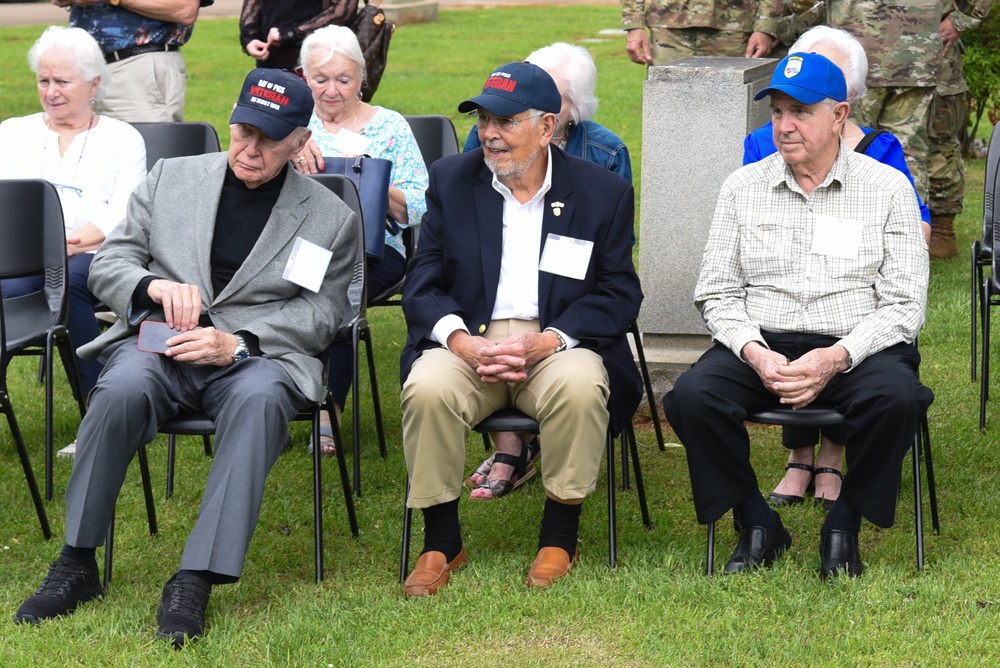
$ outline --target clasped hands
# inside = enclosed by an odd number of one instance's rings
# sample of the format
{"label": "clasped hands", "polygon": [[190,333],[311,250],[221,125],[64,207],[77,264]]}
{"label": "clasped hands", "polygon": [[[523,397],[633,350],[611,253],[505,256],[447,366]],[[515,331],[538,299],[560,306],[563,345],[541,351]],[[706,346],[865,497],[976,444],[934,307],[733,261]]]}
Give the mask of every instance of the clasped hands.
{"label": "clasped hands", "polygon": [[457,330],[448,337],[447,345],[450,351],[460,357],[479,374],[481,381],[489,383],[504,382],[508,383],[521,382],[527,378],[527,373],[542,360],[554,353],[560,344],[558,337],[552,332],[527,332],[516,334],[499,343],[495,343],[483,337],[471,335],[462,330]]}
{"label": "clasped hands", "polygon": [[174,360],[198,366],[226,366],[233,363],[232,355],[238,345],[235,336],[212,327],[198,327],[201,308],[200,290],[197,286],[160,279],[150,281],[147,291],[150,299],[162,307],[167,325],[182,332],[166,340],[168,348],[164,354]]}
{"label": "clasped hands", "polygon": [[780,402],[794,409],[802,408],[812,403],[835,375],[848,369],[848,351],[839,344],[824,348],[816,348],[791,362],[783,355],[769,349],[754,340],[745,346],[742,351],[744,359],[757,373],[766,388],[780,397]]}

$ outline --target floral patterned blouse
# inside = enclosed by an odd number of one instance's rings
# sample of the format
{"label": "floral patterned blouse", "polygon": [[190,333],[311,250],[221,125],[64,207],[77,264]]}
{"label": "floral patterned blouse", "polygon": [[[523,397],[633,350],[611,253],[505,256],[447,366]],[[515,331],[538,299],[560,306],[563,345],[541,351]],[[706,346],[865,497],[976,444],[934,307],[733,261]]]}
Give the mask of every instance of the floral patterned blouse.
{"label": "floral patterned blouse", "polygon": [[[400,227],[414,226],[419,224],[426,210],[425,192],[428,186],[428,173],[415,138],[405,118],[397,112],[376,106],[376,115],[360,130],[360,135],[370,141],[367,153],[373,157],[392,161],[391,186],[399,189],[404,194],[408,211],[408,224],[400,223]],[[325,129],[321,120],[314,112],[308,126],[312,133],[312,138],[325,156],[342,156],[333,146],[334,135]],[[393,235],[386,231],[385,243],[405,255],[401,235]]]}

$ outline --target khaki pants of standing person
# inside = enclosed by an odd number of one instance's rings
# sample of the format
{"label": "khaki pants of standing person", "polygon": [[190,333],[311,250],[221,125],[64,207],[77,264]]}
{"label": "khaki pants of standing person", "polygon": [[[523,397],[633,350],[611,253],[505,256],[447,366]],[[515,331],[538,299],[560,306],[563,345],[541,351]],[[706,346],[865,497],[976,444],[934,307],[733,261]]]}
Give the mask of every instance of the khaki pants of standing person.
{"label": "khaki pants of standing person", "polygon": [[125,122],[162,122],[183,121],[186,83],[186,66],[182,55],[179,51],[169,52],[154,52],[137,55],[108,65],[111,75],[111,81],[107,96],[95,104],[98,112]]}
{"label": "khaki pants of standing person", "polygon": [[[606,440],[608,413],[609,380],[600,356],[588,349],[574,348],[548,357],[530,371],[526,380],[515,384],[483,382],[469,365],[445,348],[434,348],[423,352],[413,365],[402,389],[403,442],[410,488],[407,504],[412,508],[425,508],[454,500],[461,495],[464,476],[466,441],[472,427],[499,409],[513,407],[538,420],[544,449],[540,469],[545,490],[562,500],[583,499],[595,490]],[[502,320],[493,322],[484,335],[489,340],[499,342],[518,332],[539,330],[537,321]]]}

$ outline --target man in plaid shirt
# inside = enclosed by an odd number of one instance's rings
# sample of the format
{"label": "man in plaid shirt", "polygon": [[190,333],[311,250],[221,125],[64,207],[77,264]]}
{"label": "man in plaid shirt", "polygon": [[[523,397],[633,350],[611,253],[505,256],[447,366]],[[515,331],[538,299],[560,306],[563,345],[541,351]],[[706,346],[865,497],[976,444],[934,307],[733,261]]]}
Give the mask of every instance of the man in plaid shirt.
{"label": "man in plaid shirt", "polygon": [[730,507],[741,530],[737,548],[724,569],[729,574],[769,565],[791,545],[791,536],[762,496],[749,457],[749,438],[743,423],[747,413],[781,405],[798,409],[814,402],[840,410],[851,433],[847,441],[849,467],[841,493],[820,531],[821,576],[863,573],[857,542],[862,517],[883,528],[893,524],[902,458],[915,435],[920,409],[917,372],[920,358],[913,342],[924,321],[929,264],[914,190],[901,173],[842,146],[839,136],[850,110],[842,71],[824,56],[802,52],[785,58],[757,99],[769,94],[778,154],[734,172],[722,185],[694,298],[716,342],[677,382],[664,401],[667,417],[686,448],[698,522],[716,522]]}

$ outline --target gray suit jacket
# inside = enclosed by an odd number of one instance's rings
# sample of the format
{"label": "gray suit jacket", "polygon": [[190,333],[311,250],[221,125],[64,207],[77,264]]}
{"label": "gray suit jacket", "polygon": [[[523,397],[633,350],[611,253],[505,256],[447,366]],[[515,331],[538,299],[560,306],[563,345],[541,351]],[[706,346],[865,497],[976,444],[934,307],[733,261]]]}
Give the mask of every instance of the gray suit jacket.
{"label": "gray suit jacket", "polygon": [[[93,358],[112,343],[138,333],[138,327],[127,323],[133,291],[142,279],[151,275],[200,287],[203,313],[208,313],[215,327],[228,333],[245,330],[257,336],[263,353],[282,364],[304,395],[315,402],[323,399],[322,366],[316,356],[325,350],[339,328],[353,316],[346,295],[357,253],[357,218],[343,202],[322,185],[289,169],[285,183],[258,242],[226,288],[218,295],[213,294],[210,261],[211,244],[228,155],[223,153],[159,161],[130,198],[126,220],[108,236],[91,265],[89,283],[90,290],[121,318],[112,328],[78,351],[82,358]],[[334,252],[318,294],[281,278],[294,242],[300,237]],[[153,319],[162,319],[162,313],[153,313]]]}

